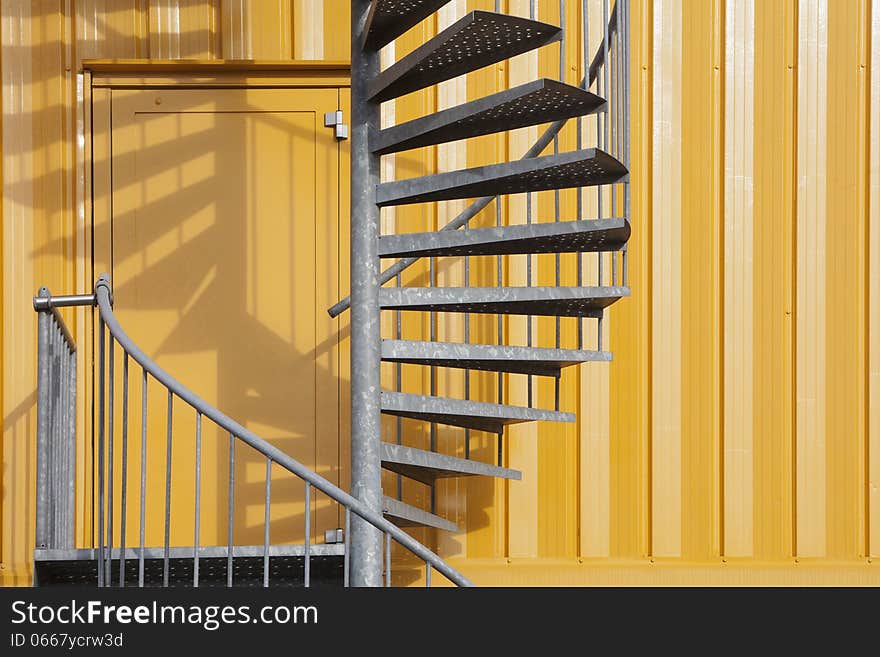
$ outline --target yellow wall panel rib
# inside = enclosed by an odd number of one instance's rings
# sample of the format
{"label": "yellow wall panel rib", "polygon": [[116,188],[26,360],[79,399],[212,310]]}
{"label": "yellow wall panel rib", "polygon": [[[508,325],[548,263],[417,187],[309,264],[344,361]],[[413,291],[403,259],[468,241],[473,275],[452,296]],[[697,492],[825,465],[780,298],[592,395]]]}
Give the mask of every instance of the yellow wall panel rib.
{"label": "yellow wall panel rib", "polygon": [[633,231],[628,244],[628,276],[633,295],[611,309],[614,316],[610,346],[614,353],[614,361],[610,369],[611,459],[611,553],[614,558],[643,558],[650,552],[651,470],[650,464],[651,394],[651,294],[652,252],[651,248],[652,154],[653,24],[653,3],[631,2],[632,43],[631,74],[632,211]]}
{"label": "yellow wall panel rib", "polygon": [[[294,0],[294,59],[324,59],[324,20],[325,4],[324,0]],[[336,4],[331,0],[330,5]]]}
{"label": "yellow wall panel rib", "polygon": [[[462,526],[466,526],[465,505],[466,482],[460,478],[452,478],[439,482],[437,488],[438,513]],[[450,171],[467,168],[467,149],[465,141],[456,141],[436,146],[437,171]],[[467,78],[462,76],[442,83],[437,88],[437,111],[467,102]],[[464,371],[451,368],[437,368],[437,395],[461,399],[465,398]],[[458,287],[465,285],[464,258],[437,258],[438,286]],[[437,443],[439,452],[464,457],[463,444],[467,433],[464,429],[437,425]],[[448,313],[440,313],[437,317],[437,340],[444,342],[465,342],[464,323],[461,317]],[[454,0],[442,8],[437,15],[437,32],[441,31],[466,14],[467,0]],[[438,547],[445,556],[466,554],[466,540],[445,532],[438,532]],[[456,200],[437,204],[437,226],[443,226],[455,218],[468,204],[463,200]],[[470,318],[471,323],[480,317],[475,315]]]}
{"label": "yellow wall panel rib", "polygon": [[797,555],[813,557],[822,556],[826,553],[826,162],[827,136],[827,0],[801,0],[799,7],[798,104],[797,341],[797,459],[796,479]]}
{"label": "yellow wall panel rib", "polygon": [[[723,173],[723,104],[723,8],[719,2],[707,3],[703,0],[687,0],[683,6],[681,126],[681,177],[680,181],[681,237],[678,255],[681,266],[681,394],[682,556],[691,559],[717,558],[720,551],[719,538],[720,477],[721,335],[720,309],[722,281],[720,271],[721,253],[719,235],[723,228],[723,198],[721,192]],[[656,215],[657,222],[665,221],[663,215]]]}
{"label": "yellow wall panel rib", "polygon": [[652,472],[652,540],[654,556],[675,557],[681,553],[682,523],[682,269],[682,192],[681,185],[682,163],[682,126],[681,107],[682,85],[682,5],[676,0],[660,0],[654,4],[653,167],[653,201],[652,232],[654,243],[653,273],[652,362],[653,453]]}
{"label": "yellow wall panel rib", "polygon": [[[507,496],[509,481],[471,476],[467,481],[467,545],[468,557],[499,557],[507,554]],[[469,167],[490,164],[507,159],[507,133],[500,133],[472,139],[466,142]],[[507,82],[507,61],[468,75],[467,100],[472,101],[492,94],[505,87]],[[498,401],[498,375],[493,372],[471,372],[471,397],[489,401]],[[498,259],[492,258],[471,258],[471,285],[496,286],[498,279]],[[498,325],[496,316],[471,315],[471,338],[474,342],[496,344],[498,337]],[[494,435],[481,432],[471,432],[470,457],[486,462],[495,462],[497,458],[497,441]],[[492,203],[472,220],[470,225],[474,227],[495,226],[497,219],[497,205]],[[494,0],[469,0],[467,10],[494,10]],[[506,204],[502,198],[501,208]]]}
{"label": "yellow wall panel rib", "polygon": [[754,557],[766,559],[790,558],[792,554],[792,466],[793,372],[792,368],[793,246],[796,183],[794,165],[797,37],[796,32],[796,0],[781,2],[759,2],[755,4],[755,97],[760,101],[755,105],[754,150],[754,208],[753,231],[754,265],[754,390],[754,431],[752,448],[754,455]]}
{"label": "yellow wall panel rib", "polygon": [[[611,449],[609,363],[596,362],[582,365],[579,374],[581,378],[580,401],[578,413],[581,447],[581,459],[580,542],[582,555],[586,557],[608,557],[611,549]],[[589,4],[590,30],[590,54],[595,53],[602,39],[602,24],[596,17],[602,16],[602,0],[591,0]],[[598,285],[598,254],[587,254],[583,259],[584,285]],[[590,117],[584,121],[583,143],[585,147],[597,143],[597,122]],[[584,217],[598,216],[597,197],[591,190],[585,190],[583,196]],[[593,322],[584,322],[584,348],[598,349],[598,337]],[[607,312],[603,321],[603,348],[607,350],[614,320],[613,312]]]}
{"label": "yellow wall panel rib", "polygon": [[150,0],[148,9],[149,13],[149,39],[150,57],[156,59],[209,59],[217,56],[216,47],[217,8],[213,0]]}
{"label": "yellow wall panel rib", "polygon": [[727,3],[726,28],[725,104],[724,315],[724,540],[723,548],[725,556],[750,556],[753,551],[753,469],[754,413],[753,409],[754,351],[753,321],[754,253],[753,171],[754,119],[754,0],[739,0]]}
{"label": "yellow wall panel rib", "polygon": [[293,17],[291,15],[291,0],[265,0],[255,3],[244,0],[220,0],[222,58],[227,59],[251,59],[280,60],[291,59],[293,55],[292,38]]}
{"label": "yellow wall panel rib", "polygon": [[[2,423],[2,503],[0,557],[3,567],[1,582],[24,584],[31,552],[34,521],[30,493],[34,486],[33,469],[35,454],[33,436],[36,424],[35,401],[36,319],[13,310],[17,308],[27,309],[38,280],[43,275],[29,255],[40,236],[31,212],[36,200],[33,185],[35,163],[34,122],[33,71],[31,59],[24,57],[9,57],[5,51],[0,63],[2,74],[2,103],[4,111],[2,126],[3,161],[2,240],[3,319],[2,332]],[[31,6],[27,3],[2,3],[0,18],[4,45],[25,51],[33,46]]]}
{"label": "yellow wall panel rib", "polygon": [[[538,557],[538,497],[539,491],[538,432],[534,422],[510,426],[505,437],[509,460],[508,467],[522,471],[522,480],[509,482],[509,555],[513,557]],[[538,72],[538,52],[529,52],[508,61],[508,88],[535,79]],[[517,159],[530,148],[539,134],[537,128],[529,127],[509,132],[509,160]],[[530,328],[526,317],[510,316],[507,322],[507,340],[509,344],[525,345],[532,330],[532,344],[536,344],[535,321]],[[507,403],[520,406],[528,406],[527,376],[509,375],[507,379]],[[511,224],[526,224],[527,195],[513,195],[508,198],[507,222]],[[508,258],[509,265],[507,285],[522,286],[529,284],[526,275],[526,256],[512,256]],[[508,10],[510,14],[529,17],[529,0],[510,0]],[[532,194],[533,221],[537,210],[536,195]],[[536,264],[533,260],[532,281],[534,285]]]}
{"label": "yellow wall panel rib", "polygon": [[841,559],[863,556],[865,543],[865,462],[864,458],[866,410],[865,401],[865,296],[866,138],[866,56],[864,23],[867,5],[863,0],[828,3],[827,97],[834,100],[833,110],[827,113],[827,228],[825,232],[826,249],[826,356],[827,360],[826,411],[827,553],[830,558]]}
{"label": "yellow wall panel rib", "polygon": [[83,0],[75,3],[76,18],[77,55],[80,60],[98,58],[149,58],[148,19],[146,5],[135,0]]}
{"label": "yellow wall panel rib", "polygon": [[869,133],[870,139],[869,164],[870,203],[869,210],[869,296],[869,441],[868,445],[869,465],[868,480],[869,544],[868,555],[880,556],[880,2],[875,0],[872,4],[871,26],[870,95],[869,115],[870,119]]}

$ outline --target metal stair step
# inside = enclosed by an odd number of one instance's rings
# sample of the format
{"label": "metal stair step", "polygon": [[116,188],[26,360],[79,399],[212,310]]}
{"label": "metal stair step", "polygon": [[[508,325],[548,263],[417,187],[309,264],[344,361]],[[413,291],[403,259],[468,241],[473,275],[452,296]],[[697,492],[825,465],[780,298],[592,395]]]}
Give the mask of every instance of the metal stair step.
{"label": "metal stair step", "polygon": [[362,48],[379,49],[386,45],[423,20],[449,2],[451,0],[373,0],[362,41]]}
{"label": "metal stair step", "polygon": [[477,10],[471,12],[379,74],[368,83],[368,99],[376,101],[386,101],[490,65],[559,40],[563,31],[557,26],[509,15]]}
{"label": "metal stair step", "polygon": [[612,354],[606,351],[572,350],[485,344],[430,342],[395,340],[382,340],[381,355],[383,361],[444,367],[559,377],[562,368],[587,362],[608,362],[612,360]]}
{"label": "metal stair step", "polygon": [[587,115],[601,109],[606,104],[603,99],[587,90],[554,80],[543,78],[470,102],[379,131],[371,142],[371,148],[375,153],[386,154],[529,126]]}
{"label": "metal stair step", "polygon": [[601,311],[621,298],[629,295],[629,288],[616,286],[592,287],[444,287],[422,288],[418,287],[380,288],[380,304],[383,309],[392,310],[429,311],[584,317],[597,317]]}
{"label": "metal stair step", "polygon": [[[98,550],[91,548],[72,549],[37,549],[34,553],[35,582],[36,586],[93,586],[97,583]],[[270,586],[303,586],[305,545],[269,545]],[[343,584],[344,544],[311,543],[309,548],[312,586],[339,586]],[[263,586],[264,545],[237,545],[233,548],[233,586]],[[199,558],[199,585],[205,587],[227,585],[229,551],[227,546],[200,546],[198,550]],[[194,566],[194,547],[171,546],[169,550],[169,584],[174,587],[192,587]],[[149,587],[162,586],[165,547],[144,547],[144,584]],[[125,551],[125,581],[128,586],[136,586],[138,582],[140,548],[127,547]],[[114,586],[119,580],[121,564],[121,548],[114,548],[111,559]]]}
{"label": "metal stair step", "polygon": [[623,164],[610,155],[598,149],[586,149],[577,151],[473,168],[379,184],[377,188],[377,206],[393,206],[443,200],[459,199],[609,184],[623,181],[629,173]]}
{"label": "metal stair step", "polygon": [[506,425],[535,421],[574,422],[576,417],[572,413],[448,398],[402,393],[381,391],[381,412],[390,415],[496,433],[500,433]]}
{"label": "metal stair step", "polygon": [[446,519],[395,499],[385,496],[383,500],[383,512],[386,517],[400,527],[415,527],[426,526],[456,533],[458,529],[456,524]]}
{"label": "metal stair step", "polygon": [[629,222],[624,218],[538,223],[485,228],[425,232],[382,236],[379,241],[379,257],[413,257],[522,254],[611,251],[620,250],[628,241],[631,231]]}
{"label": "metal stair step", "polygon": [[471,476],[484,476],[516,480],[521,480],[521,472],[481,462],[395,444],[384,442],[381,445],[382,468],[426,484],[431,484],[438,479]]}

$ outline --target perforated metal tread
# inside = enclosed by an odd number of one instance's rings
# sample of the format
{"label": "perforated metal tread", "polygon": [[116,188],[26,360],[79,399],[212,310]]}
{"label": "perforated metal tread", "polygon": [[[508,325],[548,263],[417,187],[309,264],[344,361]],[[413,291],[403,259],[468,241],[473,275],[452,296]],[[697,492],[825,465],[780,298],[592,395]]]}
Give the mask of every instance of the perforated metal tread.
{"label": "perforated metal tread", "polygon": [[508,130],[587,115],[602,108],[606,103],[603,99],[584,89],[546,78],[538,80],[380,131],[371,142],[371,151],[381,154],[385,154]]}
{"label": "perforated metal tread", "polygon": [[376,101],[386,101],[484,67],[559,40],[562,32],[559,27],[519,17],[483,11],[473,11],[378,75],[368,83],[368,99]]}
{"label": "perforated metal tread", "polygon": [[434,452],[383,442],[381,446],[381,456],[383,468],[422,483],[431,484],[438,479],[471,476],[485,476],[516,480],[521,480],[521,472],[473,460],[460,458]]}
{"label": "perforated metal tread", "polygon": [[554,377],[559,376],[563,368],[587,362],[611,362],[612,352],[601,351],[557,349],[485,344],[433,342],[394,340],[383,340],[381,348],[382,361],[476,370],[528,374]]}
{"label": "perforated metal tread", "polygon": [[610,155],[598,149],[587,149],[578,151],[473,168],[379,184],[377,188],[377,206],[392,206],[453,199],[460,199],[608,184],[625,181],[628,173],[624,165]]}
{"label": "perforated metal tread", "polygon": [[382,391],[381,396],[381,410],[384,414],[496,433],[501,432],[506,425],[535,421],[575,422],[575,414],[557,411],[431,396]]}
{"label": "perforated metal tread", "polygon": [[506,226],[465,230],[463,229],[382,236],[379,241],[379,257],[412,257],[522,254],[579,252],[614,251],[621,249],[628,241],[631,231],[629,222],[624,219],[600,219],[566,222],[552,222]]}
{"label": "perforated metal tread", "polygon": [[366,24],[365,34],[361,44],[364,49],[380,49],[432,14],[451,0],[373,0],[369,15]]}
{"label": "perforated metal tread", "polygon": [[[97,582],[97,549],[72,549],[68,550],[35,550],[35,582],[37,586],[95,586]],[[269,545],[269,584],[273,587],[301,587],[304,581],[305,545]],[[312,544],[310,548],[310,585],[315,586],[343,586],[344,544]],[[233,546],[233,587],[263,587],[264,546],[253,546]],[[227,546],[211,546],[199,548],[199,587],[223,587],[227,586],[228,550]],[[193,547],[172,547],[169,551],[169,587],[193,587]],[[149,547],[144,549],[144,584],[148,587],[162,587],[164,568],[164,547]],[[127,587],[138,586],[139,552],[138,548],[126,548],[125,581]],[[112,586],[119,586],[120,568],[119,550],[115,549],[111,564]]]}
{"label": "perforated metal tread", "polygon": [[595,287],[447,287],[423,288],[409,287],[380,289],[380,304],[382,309],[422,311],[486,313],[578,317],[595,317],[605,308],[629,294],[629,288],[616,286]]}
{"label": "perforated metal tread", "polygon": [[412,527],[427,526],[455,533],[458,529],[455,523],[436,515],[400,501],[386,496],[383,500],[383,513],[393,523],[401,527]]}

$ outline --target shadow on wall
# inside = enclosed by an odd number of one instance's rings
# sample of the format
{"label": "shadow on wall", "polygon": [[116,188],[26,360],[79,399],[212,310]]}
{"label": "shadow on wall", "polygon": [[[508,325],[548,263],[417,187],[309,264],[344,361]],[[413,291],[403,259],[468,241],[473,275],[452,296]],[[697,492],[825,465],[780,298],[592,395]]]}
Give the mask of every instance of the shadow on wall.
{"label": "shadow on wall", "polygon": [[[159,139],[151,138],[149,122],[169,119],[162,112],[129,126],[114,113],[114,131],[137,135],[123,140],[115,133],[112,163],[97,155],[93,164],[96,179],[113,174],[113,222],[95,216],[94,244],[112,243],[111,275],[118,318],[132,338],[174,376],[218,408],[343,488],[347,434],[338,410],[346,403],[347,375],[337,376],[336,346],[347,349],[348,327],[340,322],[331,334],[315,334],[314,318],[324,319],[324,306],[315,306],[315,288],[338,273],[324,270],[339,246],[327,238],[336,227],[299,209],[310,202],[295,195],[294,186],[279,184],[268,190],[289,213],[260,214],[260,174],[293,180],[308,174],[315,122],[302,126],[253,106],[239,110],[250,118],[235,125],[224,118],[196,116],[196,124],[184,119]],[[172,470],[172,544],[192,545],[195,507],[194,413],[175,402]],[[202,443],[201,544],[226,544],[228,437],[205,423]],[[147,429],[147,544],[159,545],[163,542],[167,402],[161,389],[150,382]],[[237,544],[262,544],[264,532],[265,461],[243,444],[236,449],[234,538]],[[275,467],[273,472],[271,530],[272,543],[301,541],[303,532],[303,486],[295,478]],[[127,545],[137,545],[141,422],[139,367],[132,365],[129,383]],[[287,155],[283,171],[260,172],[261,150],[254,137],[259,132],[275,134]],[[122,356],[117,349],[115,365],[117,407],[114,526],[120,527],[121,429],[120,425]],[[313,537],[341,524],[341,514],[327,499],[313,501]],[[318,433],[318,417],[325,402],[317,396],[330,389],[340,396],[331,422],[338,432],[328,437]],[[407,420],[404,443],[425,448],[428,442],[426,427]],[[404,486],[406,500],[427,506],[428,491],[423,485],[407,481]],[[34,252],[35,257],[57,256],[70,246],[67,235]],[[396,478],[386,474],[386,490],[394,495]],[[431,531],[416,530],[416,537],[431,544]],[[89,431],[81,426],[80,439],[90,440]],[[95,138],[106,128],[95,124]],[[307,252],[312,261],[295,260]],[[319,240],[314,230],[329,232]],[[420,272],[412,282],[426,282]],[[474,435],[475,452],[482,441]]]}

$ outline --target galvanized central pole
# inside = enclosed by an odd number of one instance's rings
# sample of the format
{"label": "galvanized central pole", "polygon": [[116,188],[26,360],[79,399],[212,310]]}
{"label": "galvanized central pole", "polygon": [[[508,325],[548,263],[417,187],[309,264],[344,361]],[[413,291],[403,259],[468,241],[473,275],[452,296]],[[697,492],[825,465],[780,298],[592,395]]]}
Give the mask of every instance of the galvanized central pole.
{"label": "galvanized central pole", "polygon": [[[370,153],[368,139],[370,132],[379,128],[380,103],[368,101],[367,83],[379,73],[379,51],[362,49],[362,36],[371,6],[371,0],[352,0],[351,61],[351,94],[352,114],[350,147],[351,153],[351,253],[350,258],[351,288],[351,494],[377,513],[382,513],[380,443],[380,332],[378,240],[379,236],[379,209],[376,203],[376,187],[379,181],[379,156]],[[380,531],[354,515],[351,524],[350,582],[352,586],[382,586],[382,536]]]}

